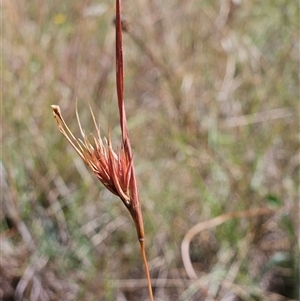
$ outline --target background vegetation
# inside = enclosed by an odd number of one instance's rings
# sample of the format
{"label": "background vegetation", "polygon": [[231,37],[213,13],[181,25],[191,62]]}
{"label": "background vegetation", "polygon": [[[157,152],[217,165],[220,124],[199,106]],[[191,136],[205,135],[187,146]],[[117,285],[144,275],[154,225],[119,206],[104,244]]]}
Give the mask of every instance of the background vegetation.
{"label": "background vegetation", "polygon": [[[123,12],[128,31],[124,33],[125,99],[147,237],[146,245],[156,300],[204,300],[203,287],[215,300],[261,300],[281,298],[296,298],[298,255],[299,204],[297,199],[299,183],[299,9],[297,1],[276,0],[270,1],[225,1],[129,0],[123,2]],[[120,138],[115,85],[114,50],[114,1],[45,1],[5,0],[1,3],[2,16],[2,111],[1,198],[0,222],[1,228],[0,293],[1,300],[147,300],[147,290],[135,231],[129,214],[118,199],[106,191],[78,157],[58,130],[50,108],[51,103],[59,105],[70,128],[79,136],[75,114],[76,100],[82,124],[88,133],[94,130],[87,102],[91,104],[105,136],[109,125],[116,147]],[[189,279],[182,263],[180,247],[182,239],[192,226],[228,212],[268,207],[274,209],[273,215],[230,220],[220,226],[205,230],[193,237],[189,255],[200,281],[200,286]]]}

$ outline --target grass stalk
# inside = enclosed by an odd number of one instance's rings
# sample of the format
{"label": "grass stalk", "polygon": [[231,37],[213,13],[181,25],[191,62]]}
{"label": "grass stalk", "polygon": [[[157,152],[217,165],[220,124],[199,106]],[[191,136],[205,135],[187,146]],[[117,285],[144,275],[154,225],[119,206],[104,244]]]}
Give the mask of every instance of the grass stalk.
{"label": "grass stalk", "polygon": [[152,289],[150,273],[149,271],[148,264],[146,256],[145,246],[145,242],[144,241],[140,241],[140,244],[142,256],[144,264],[145,271],[147,280],[147,284],[150,300],[150,301],[154,301],[154,299]]}
{"label": "grass stalk", "polygon": [[150,274],[147,261],[145,249],[145,238],[142,214],[137,185],[136,177],[134,168],[132,151],[129,136],[125,108],[124,97],[123,52],[121,14],[121,0],[116,0],[116,85],[120,122],[122,137],[121,149],[117,151],[113,150],[109,133],[107,139],[102,139],[101,134],[93,113],[91,109],[92,117],[97,135],[92,135],[91,143],[81,126],[78,112],[76,111],[77,118],[82,138],[78,139],[74,136],[63,119],[59,106],[52,104],[52,110],[60,131],[83,160],[91,169],[97,177],[108,190],[120,198],[130,213],[133,219],[136,228],[138,239],[140,243],[142,256],[144,264],[148,286],[150,301],[154,301],[152,290]]}

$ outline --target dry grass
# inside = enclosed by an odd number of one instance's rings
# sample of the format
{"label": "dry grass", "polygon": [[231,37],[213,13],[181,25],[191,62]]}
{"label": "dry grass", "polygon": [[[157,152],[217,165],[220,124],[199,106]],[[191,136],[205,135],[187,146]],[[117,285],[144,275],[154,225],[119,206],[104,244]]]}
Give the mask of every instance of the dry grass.
{"label": "dry grass", "polygon": [[[233,6],[234,1],[138,1],[124,1],[124,17],[128,23],[128,32],[124,33],[125,101],[148,243],[147,250],[156,300],[204,300],[204,290],[212,299],[240,298],[244,300],[275,299],[284,291],[278,291],[280,282],[286,281],[286,296],[292,299],[292,281],[297,279],[296,267],[299,263],[298,252],[299,207],[298,200],[299,174],[299,23],[299,6],[291,1],[241,2],[240,6]],[[109,123],[113,143],[116,147],[120,137],[114,67],[114,2],[70,1],[47,1],[3,0],[2,5],[2,86],[1,223],[0,300],[148,300],[140,256],[131,252],[138,249],[130,217],[117,198],[107,193],[58,133],[49,106],[54,103],[59,104],[69,128],[76,131],[75,109],[77,100],[83,128],[94,128],[86,101],[91,103],[96,119],[105,132]],[[180,245],[186,233],[195,225],[230,212],[256,209],[273,209],[275,214],[230,220],[218,227],[202,230],[190,242],[190,257],[200,282],[190,280],[181,259]]]}

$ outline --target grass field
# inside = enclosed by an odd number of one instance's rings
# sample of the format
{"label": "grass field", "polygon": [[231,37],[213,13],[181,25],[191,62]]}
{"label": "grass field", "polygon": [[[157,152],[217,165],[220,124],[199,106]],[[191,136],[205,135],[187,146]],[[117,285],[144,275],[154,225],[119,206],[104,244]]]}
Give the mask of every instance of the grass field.
{"label": "grass field", "polygon": [[[299,2],[286,0],[248,1],[137,0],[123,2],[123,15],[128,27],[124,34],[125,102],[145,225],[147,253],[156,301],[241,300],[278,300],[297,299],[299,278],[299,76]],[[115,83],[115,28],[113,22],[115,11],[114,1],[44,1],[2,0],[1,5],[1,85],[1,199],[0,222],[1,235],[0,280],[0,300],[52,301],[56,300],[123,301],[148,300],[147,287],[133,223],[126,209],[118,198],[109,193],[83,163],[58,130],[49,105],[59,104],[68,125],[76,136],[80,135],[75,112],[77,106],[82,124],[87,133],[95,132],[88,105],[90,103],[104,136],[110,127],[114,147],[119,146],[120,134]],[[185,236],[188,240],[190,252],[182,252],[181,243]],[[182,259],[192,261],[193,271],[187,271]],[[191,234],[190,228],[202,222],[202,229]],[[219,216],[221,221],[218,226],[213,219]],[[190,273],[196,273],[197,282]]]}

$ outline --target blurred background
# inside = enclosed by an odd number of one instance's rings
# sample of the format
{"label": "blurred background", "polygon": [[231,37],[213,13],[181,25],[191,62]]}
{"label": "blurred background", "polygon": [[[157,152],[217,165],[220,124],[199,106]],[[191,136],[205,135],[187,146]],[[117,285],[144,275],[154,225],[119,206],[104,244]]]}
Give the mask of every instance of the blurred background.
{"label": "blurred background", "polygon": [[[156,301],[163,300],[280,300],[297,299],[299,280],[299,138],[299,2],[283,0],[261,1],[151,0],[128,0],[123,3],[122,11],[126,30],[124,34],[125,102],[145,224],[147,253]],[[114,1],[43,1],[3,0],[1,4],[2,91],[1,120],[2,143],[0,169],[1,176],[0,245],[1,249],[0,272],[0,300],[16,300],[89,300],[122,301],[148,300],[145,277],[135,230],[130,216],[120,200],[108,192],[84,164],[58,130],[49,105],[59,104],[66,122],[77,138],[80,134],[75,114],[76,103],[85,133],[95,133],[88,106],[89,102],[105,137],[110,127],[114,148],[119,146],[120,133],[115,84],[115,54]],[[181,253],[181,242],[190,229],[201,222],[209,223],[189,239],[190,247],[188,254]],[[190,280],[181,257],[190,258],[199,281]],[[208,226],[211,219],[227,213],[232,216],[218,226]],[[244,217],[235,218],[235,211],[246,211]],[[258,215],[246,215],[252,209],[257,209]]]}

